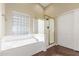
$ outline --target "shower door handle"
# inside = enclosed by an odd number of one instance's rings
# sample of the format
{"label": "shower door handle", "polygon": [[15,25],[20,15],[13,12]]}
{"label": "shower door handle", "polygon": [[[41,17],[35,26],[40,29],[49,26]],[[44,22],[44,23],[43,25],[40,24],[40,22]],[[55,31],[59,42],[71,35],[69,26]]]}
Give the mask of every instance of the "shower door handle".
{"label": "shower door handle", "polygon": [[49,29],[49,26],[47,26],[47,29]]}

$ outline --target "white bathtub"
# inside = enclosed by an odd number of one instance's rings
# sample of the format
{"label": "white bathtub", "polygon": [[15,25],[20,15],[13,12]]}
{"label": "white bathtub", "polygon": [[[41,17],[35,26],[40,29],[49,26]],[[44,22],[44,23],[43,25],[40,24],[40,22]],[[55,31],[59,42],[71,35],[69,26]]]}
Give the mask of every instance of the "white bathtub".
{"label": "white bathtub", "polygon": [[[45,49],[45,45],[44,36],[43,34],[35,34],[30,37],[28,37],[28,38],[24,36],[25,37],[21,36],[20,35],[20,39],[19,37],[12,38],[13,36],[6,37],[2,39],[1,46],[1,51],[0,55],[14,55],[12,56],[16,55],[14,56],[19,55],[32,55]],[[10,39],[11,39],[11,40],[10,41]],[[17,39],[17,40],[16,41],[16,39]]]}

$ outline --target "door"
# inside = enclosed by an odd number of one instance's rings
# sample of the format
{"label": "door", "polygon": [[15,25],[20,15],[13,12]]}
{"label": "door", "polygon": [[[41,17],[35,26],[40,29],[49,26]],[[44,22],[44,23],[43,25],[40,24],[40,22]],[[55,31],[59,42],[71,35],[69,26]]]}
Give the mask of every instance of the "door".
{"label": "door", "polygon": [[46,20],[46,32],[47,44],[50,45],[54,43],[54,19],[49,18],[47,19]]}

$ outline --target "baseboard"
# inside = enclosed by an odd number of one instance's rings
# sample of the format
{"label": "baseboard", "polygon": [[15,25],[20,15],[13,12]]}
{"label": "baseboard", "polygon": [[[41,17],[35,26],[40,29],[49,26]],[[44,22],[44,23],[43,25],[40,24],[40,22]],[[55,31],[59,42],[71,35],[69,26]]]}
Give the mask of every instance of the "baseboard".
{"label": "baseboard", "polygon": [[56,49],[57,53],[59,53],[69,56],[79,56],[79,51],[75,51],[75,50],[62,46],[58,45],[56,47],[57,51]]}
{"label": "baseboard", "polygon": [[52,47],[56,45],[56,43],[54,43],[50,45],[47,47],[47,49]]}
{"label": "baseboard", "polygon": [[[50,49],[52,53],[53,50],[51,50],[51,48],[56,48],[54,50],[57,54],[61,54],[62,56],[79,56],[79,51],[75,51],[76,50],[70,49],[71,48],[64,47],[59,45],[53,45],[52,47],[49,48],[49,46],[46,52],[44,52],[42,51],[34,55],[39,55],[40,56],[41,55],[41,56],[44,56],[44,54],[47,56],[48,54],[47,53],[50,53]],[[45,53],[43,54],[43,53]],[[51,55],[49,54],[49,55]],[[46,55],[47,54],[47,55]]]}
{"label": "baseboard", "polygon": [[70,50],[78,51],[76,49],[67,47],[59,44],[57,44],[57,46],[61,46],[65,48],[72,49]]}

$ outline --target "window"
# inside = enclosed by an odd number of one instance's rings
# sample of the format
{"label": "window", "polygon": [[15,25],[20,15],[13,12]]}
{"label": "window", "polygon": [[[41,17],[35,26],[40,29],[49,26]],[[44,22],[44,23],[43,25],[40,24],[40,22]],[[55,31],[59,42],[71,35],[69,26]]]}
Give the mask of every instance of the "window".
{"label": "window", "polygon": [[24,34],[29,34],[30,30],[30,19],[29,15],[28,15],[21,13],[17,12],[13,12],[12,15],[12,33],[15,34],[23,35]]}
{"label": "window", "polygon": [[33,19],[33,32],[34,34],[38,34],[38,20],[37,19]]}
{"label": "window", "polygon": [[38,33],[40,34],[44,34],[44,20],[38,19]]}

